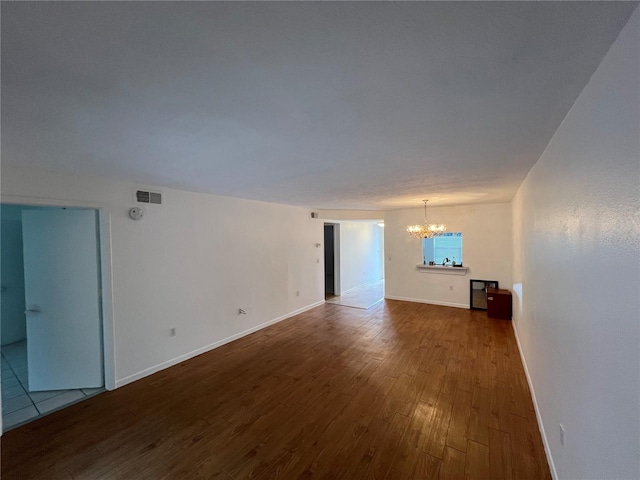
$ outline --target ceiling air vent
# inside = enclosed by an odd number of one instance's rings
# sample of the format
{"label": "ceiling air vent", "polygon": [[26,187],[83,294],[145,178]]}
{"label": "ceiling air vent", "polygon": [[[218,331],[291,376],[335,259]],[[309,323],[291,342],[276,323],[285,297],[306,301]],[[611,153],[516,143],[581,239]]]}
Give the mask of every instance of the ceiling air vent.
{"label": "ceiling air vent", "polygon": [[140,203],[162,204],[162,194],[158,192],[154,192],[138,190],[136,193],[136,201]]}

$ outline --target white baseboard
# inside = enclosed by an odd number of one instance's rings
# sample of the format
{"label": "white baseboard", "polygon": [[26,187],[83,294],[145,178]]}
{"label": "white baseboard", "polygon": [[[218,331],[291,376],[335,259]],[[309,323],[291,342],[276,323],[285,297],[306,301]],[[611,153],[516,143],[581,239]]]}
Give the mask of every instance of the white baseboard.
{"label": "white baseboard", "polygon": [[214,349],[250,334],[274,324],[282,321],[309,310],[325,303],[326,301],[322,300],[309,305],[241,332],[202,347],[151,367],[145,369],[141,371],[123,378],[116,381],[116,388],[121,387],[167,368]]}
{"label": "white baseboard", "polygon": [[413,302],[430,304],[434,305],[445,306],[460,308],[469,309],[469,304],[463,304],[447,302],[443,302],[434,300],[419,299],[415,298],[395,296],[385,295],[385,299],[397,300]]}
{"label": "white baseboard", "polygon": [[525,358],[523,354],[515,323],[516,322],[511,322],[516,341],[528,384],[532,397],[535,412],[538,425],[541,435],[547,459],[553,479],[558,479],[558,477],[549,446],[545,430],[542,421],[538,406],[534,388],[531,379]]}

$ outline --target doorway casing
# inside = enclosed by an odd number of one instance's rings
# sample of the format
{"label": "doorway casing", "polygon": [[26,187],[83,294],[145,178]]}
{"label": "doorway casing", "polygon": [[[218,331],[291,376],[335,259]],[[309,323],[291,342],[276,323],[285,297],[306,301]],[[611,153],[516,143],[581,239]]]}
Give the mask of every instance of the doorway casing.
{"label": "doorway casing", "polygon": [[101,310],[102,322],[104,385],[106,390],[112,390],[116,389],[115,360],[114,323],[113,314],[113,301],[111,245],[111,215],[102,205],[89,202],[76,202],[72,201],[16,196],[1,196],[1,203],[8,204],[31,206],[81,208],[92,209],[98,211],[99,243],[101,298]]}

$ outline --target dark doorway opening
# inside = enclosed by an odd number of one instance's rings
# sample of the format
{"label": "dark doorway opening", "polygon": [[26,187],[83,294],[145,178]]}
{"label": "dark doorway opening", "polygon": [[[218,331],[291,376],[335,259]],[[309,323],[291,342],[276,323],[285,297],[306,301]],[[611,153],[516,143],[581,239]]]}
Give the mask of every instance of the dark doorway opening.
{"label": "dark doorway opening", "polygon": [[324,224],[324,256],[325,278],[325,298],[328,296],[334,296],[336,291],[335,286],[335,260],[334,225],[330,224]]}

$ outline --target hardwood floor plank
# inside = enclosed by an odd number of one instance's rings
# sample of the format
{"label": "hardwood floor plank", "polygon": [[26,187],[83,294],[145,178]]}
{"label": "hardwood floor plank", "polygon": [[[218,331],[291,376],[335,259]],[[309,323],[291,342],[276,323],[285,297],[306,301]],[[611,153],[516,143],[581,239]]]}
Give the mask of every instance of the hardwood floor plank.
{"label": "hardwood floor plank", "polygon": [[364,477],[364,472],[366,472],[372,464],[376,450],[376,443],[385,437],[389,429],[391,424],[375,418],[367,428],[356,444],[348,446],[342,453],[342,458],[339,467],[333,475],[326,475],[321,478],[327,479],[332,478],[349,480],[353,478]]}
{"label": "hardwood floor plank", "polygon": [[509,322],[488,319],[484,313],[448,307],[387,300],[365,311],[326,304],[111,392],[104,393],[5,433],[2,438],[2,479],[146,480],[221,479],[390,479],[437,478],[546,479],[550,477],[528,387]]}
{"label": "hardwood floor plank", "polygon": [[411,480],[413,477],[392,469],[389,473],[386,478],[386,480]]}
{"label": "hardwood floor plank", "polygon": [[489,455],[489,447],[485,445],[469,440],[466,451],[465,478],[469,480],[494,478],[490,475]]}
{"label": "hardwood floor plank", "polygon": [[508,390],[507,386],[504,382],[496,381],[490,381],[491,403],[491,407],[490,414],[491,422],[490,426],[501,431],[510,432],[510,427],[509,417],[510,403],[508,397]]}
{"label": "hardwood floor plank", "polygon": [[433,406],[426,403],[420,402],[413,413],[406,434],[405,440],[394,460],[392,467],[399,472],[412,476],[421,457],[422,457],[427,434],[429,430],[432,419],[435,413]]}
{"label": "hardwood floor plank", "polygon": [[452,395],[448,395],[443,392],[439,396],[434,407],[435,411],[431,421],[425,442],[425,452],[443,460],[443,456],[450,422],[454,399]]}
{"label": "hardwood floor plank", "polygon": [[528,419],[523,418],[516,415],[509,414],[510,426],[510,434],[513,456],[513,467],[515,479],[550,479],[550,473],[540,465],[536,445],[536,437],[533,426]]}
{"label": "hardwood floor plank", "polygon": [[469,423],[468,436],[469,439],[485,445],[489,445],[489,426],[491,423],[491,394],[490,389],[477,386],[473,390],[472,405],[471,414]]}
{"label": "hardwood floor plank", "polygon": [[409,418],[396,412],[385,435],[376,437],[374,445],[372,449],[373,453],[373,460],[370,465],[365,474],[365,478],[374,479],[385,479],[387,476],[397,453],[403,443],[409,421]]}
{"label": "hardwood floor plank", "polygon": [[292,418],[285,434],[280,433],[265,440],[247,452],[244,457],[236,456],[233,461],[225,465],[224,470],[235,478],[255,478],[260,476],[274,465],[278,465],[277,470],[283,470],[289,464],[295,463],[301,452],[305,452],[308,445],[324,431],[335,417],[347,406],[352,399],[347,395],[335,392],[320,399],[309,408],[304,410],[299,417]]}
{"label": "hardwood floor plank", "polygon": [[446,439],[446,444],[451,447],[461,451],[466,452],[469,426],[471,414],[472,394],[466,390],[458,389],[455,395],[451,416]]}
{"label": "hardwood floor plank", "polygon": [[438,363],[435,363],[433,367],[427,372],[422,374],[425,379],[425,386],[420,396],[420,401],[427,403],[431,405],[435,404],[439,395],[442,392],[446,373],[446,366]]}
{"label": "hardwood floor plank", "polygon": [[384,375],[380,380],[373,380],[363,387],[354,398],[348,410],[350,415],[360,423],[368,426],[374,417],[378,417],[387,420],[383,416],[385,404],[390,391],[391,391],[398,380],[394,377]]}
{"label": "hardwood floor plank", "polygon": [[440,476],[441,460],[426,453],[422,453],[419,458],[412,478],[417,479],[438,479]]}
{"label": "hardwood floor plank", "polygon": [[[327,468],[338,455],[350,445],[355,445],[368,428],[356,422],[343,422],[341,419],[333,422],[327,430],[312,447],[305,457],[299,459],[296,465],[292,466],[289,472],[282,472],[287,475],[280,478],[296,478],[303,479],[318,478],[319,473],[328,470]],[[275,478],[270,475],[265,475],[266,478]]]}
{"label": "hardwood floor plank", "polygon": [[447,364],[445,375],[444,383],[442,388],[442,392],[449,395],[454,395],[457,389],[461,374],[461,366],[460,361],[454,358],[450,358]]}
{"label": "hardwood floor plank", "polygon": [[489,456],[490,478],[497,479],[509,480],[513,479],[512,450],[510,437],[508,433],[493,429],[489,429]]}
{"label": "hardwood floor plank", "polygon": [[466,454],[450,447],[446,447],[443,453],[443,457],[440,470],[440,479],[445,480],[459,480],[465,477],[465,472]]}
{"label": "hardwood floor plank", "polygon": [[460,371],[458,379],[458,383],[457,388],[471,393],[475,384],[475,372],[481,362],[471,356],[470,357],[460,360]]}
{"label": "hardwood floor plank", "polygon": [[385,399],[385,402],[380,413],[380,418],[388,422],[392,419],[395,413],[404,408],[405,404],[405,399],[409,394],[407,392],[413,377],[407,374],[400,374],[397,379],[393,389],[389,393]]}

